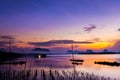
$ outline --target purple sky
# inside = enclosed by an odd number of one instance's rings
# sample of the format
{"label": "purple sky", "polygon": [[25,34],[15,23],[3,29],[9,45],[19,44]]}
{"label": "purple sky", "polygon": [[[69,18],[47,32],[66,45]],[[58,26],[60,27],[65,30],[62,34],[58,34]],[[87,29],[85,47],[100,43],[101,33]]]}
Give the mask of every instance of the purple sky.
{"label": "purple sky", "polygon": [[[15,37],[15,41],[18,42],[18,41],[22,41],[22,43],[14,43],[13,46],[24,49],[24,48],[45,47],[47,47],[39,45],[39,46],[34,45],[30,45],[29,42],[32,42],[37,43],[46,42],[52,40],[71,40],[84,42],[86,41],[90,42],[91,41],[95,43],[89,44],[77,44],[77,45],[76,49],[81,50],[91,49],[99,51],[100,50],[104,50],[102,49],[106,48],[113,51],[120,51],[119,45],[117,44],[120,44],[120,23],[119,25],[120,19],[120,0],[0,0],[0,36],[10,36]],[[69,49],[70,45],[58,45],[56,46],[50,46],[46,48],[57,49],[55,48],[62,49],[64,52],[64,47],[65,49]],[[4,47],[2,42],[7,40],[0,38],[1,47]]]}

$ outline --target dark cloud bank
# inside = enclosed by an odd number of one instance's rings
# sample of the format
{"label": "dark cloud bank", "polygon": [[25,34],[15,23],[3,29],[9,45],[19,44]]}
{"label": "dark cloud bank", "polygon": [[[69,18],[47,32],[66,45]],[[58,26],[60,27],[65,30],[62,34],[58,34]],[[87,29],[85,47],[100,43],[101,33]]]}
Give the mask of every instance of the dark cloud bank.
{"label": "dark cloud bank", "polygon": [[84,41],[83,42],[81,41],[67,40],[49,40],[51,41],[41,42],[29,42],[30,45],[41,46],[54,46],[58,44],[73,44],[71,43],[76,44],[90,44],[94,42],[90,42]]}
{"label": "dark cloud bank", "polygon": [[20,41],[16,39],[13,35],[0,35],[0,47],[7,46],[5,45],[9,44],[9,40],[11,44],[19,43],[23,43],[23,41]]}
{"label": "dark cloud bank", "polygon": [[14,39],[16,38],[11,35],[0,35],[0,39]]}

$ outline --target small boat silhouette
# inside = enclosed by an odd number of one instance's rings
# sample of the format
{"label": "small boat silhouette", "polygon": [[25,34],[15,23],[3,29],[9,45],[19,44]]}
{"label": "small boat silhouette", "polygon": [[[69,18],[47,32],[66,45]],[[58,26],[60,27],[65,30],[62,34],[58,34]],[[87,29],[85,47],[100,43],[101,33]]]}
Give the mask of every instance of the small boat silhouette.
{"label": "small boat silhouette", "polygon": [[80,62],[84,62],[84,60],[76,59],[70,59],[70,61]]}

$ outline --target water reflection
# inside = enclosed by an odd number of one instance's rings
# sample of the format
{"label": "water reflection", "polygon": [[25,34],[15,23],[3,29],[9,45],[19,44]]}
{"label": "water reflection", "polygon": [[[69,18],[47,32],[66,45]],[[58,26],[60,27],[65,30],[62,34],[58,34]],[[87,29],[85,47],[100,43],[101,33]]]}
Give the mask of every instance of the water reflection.
{"label": "water reflection", "polygon": [[70,62],[71,56],[72,55],[47,55],[49,56],[45,58],[41,58],[38,54],[38,57],[37,58],[33,57],[21,58],[15,59],[12,61],[27,61],[27,63],[22,65],[0,65],[0,70],[7,70],[5,69],[10,70],[8,69],[17,70],[26,70],[30,69],[33,70],[37,70],[35,69],[39,70],[43,69],[48,70],[52,69],[57,70],[67,70],[74,71],[75,74],[77,70],[78,71],[82,71],[96,74],[97,75],[104,76],[108,77],[119,78],[120,73],[119,70],[120,72],[120,67],[111,66],[101,65],[97,65],[93,63],[96,61],[108,61],[113,62],[115,61],[120,62],[120,56],[119,54],[115,55],[117,54],[113,55],[75,55],[75,59],[81,59],[85,61],[80,65],[72,64],[71,60]]}

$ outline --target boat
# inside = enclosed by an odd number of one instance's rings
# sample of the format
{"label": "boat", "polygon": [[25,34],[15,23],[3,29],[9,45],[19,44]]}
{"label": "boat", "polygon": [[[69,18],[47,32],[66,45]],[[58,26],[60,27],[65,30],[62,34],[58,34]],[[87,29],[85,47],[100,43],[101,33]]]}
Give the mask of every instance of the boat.
{"label": "boat", "polygon": [[72,64],[81,65],[83,64],[79,62],[72,62]]}
{"label": "boat", "polygon": [[73,61],[78,62],[84,62],[84,60],[76,59],[70,59],[70,61],[72,61],[75,62]]}

